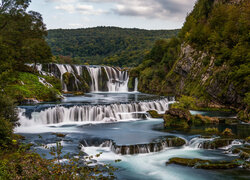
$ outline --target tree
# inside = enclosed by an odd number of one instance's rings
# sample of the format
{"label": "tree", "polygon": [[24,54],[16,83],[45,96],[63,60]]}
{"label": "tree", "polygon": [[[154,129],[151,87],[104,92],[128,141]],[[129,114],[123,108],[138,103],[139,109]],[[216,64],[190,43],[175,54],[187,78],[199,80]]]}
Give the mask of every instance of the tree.
{"label": "tree", "polygon": [[50,49],[45,40],[45,36],[47,35],[46,27],[43,22],[42,16],[38,13],[33,11],[26,12],[27,9],[31,1],[29,0],[2,0],[0,7],[0,48],[8,49],[9,52],[4,54],[5,55],[0,55],[0,62],[7,63],[6,60],[11,64],[14,70],[20,70],[25,63],[45,63],[50,61],[52,56]]}

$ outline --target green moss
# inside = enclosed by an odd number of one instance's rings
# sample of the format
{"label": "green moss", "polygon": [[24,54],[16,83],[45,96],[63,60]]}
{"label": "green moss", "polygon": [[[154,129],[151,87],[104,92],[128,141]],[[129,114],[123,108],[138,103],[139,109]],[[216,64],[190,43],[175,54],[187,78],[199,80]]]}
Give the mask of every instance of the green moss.
{"label": "green moss", "polygon": [[135,82],[135,77],[131,77],[129,78],[128,87],[129,91],[133,91],[135,87],[134,88]]}
{"label": "green moss", "polygon": [[185,140],[181,138],[175,137],[176,138],[172,138],[172,145],[176,147],[182,146],[186,144]]}
{"label": "green moss", "polygon": [[207,141],[203,143],[203,148],[208,149],[216,149],[226,146],[230,145],[231,143],[234,139],[230,138],[217,138],[212,141]]}
{"label": "green moss", "polygon": [[243,164],[241,162],[237,160],[229,161],[217,161],[213,162],[209,160],[205,160],[194,158],[196,159],[182,158],[175,157],[170,159],[168,160],[170,161],[166,162],[166,165],[173,164],[177,164],[179,165],[193,167],[201,169],[230,169],[235,168]]}
{"label": "green moss", "polygon": [[194,159],[182,158],[175,157],[170,159],[169,160],[166,164],[166,165],[171,164],[176,164],[180,165],[193,167],[194,166],[198,163],[209,163],[212,161],[199,159],[197,158]]}
{"label": "green moss", "polygon": [[86,67],[83,67],[82,70],[82,76],[85,82],[89,85],[91,85],[92,81],[91,77]]}
{"label": "green moss", "polygon": [[219,133],[219,132],[218,128],[206,128],[205,131],[205,133],[210,134],[214,134],[212,135],[217,134]]}
{"label": "green moss", "polygon": [[163,114],[159,114],[158,112],[154,110],[149,110],[151,111],[147,111],[150,115],[152,118],[163,118],[164,115]]}
{"label": "green moss", "polygon": [[166,128],[170,128],[185,129],[190,128],[190,127],[187,121],[182,119],[180,119],[176,117],[170,116],[172,115],[166,115],[166,114],[163,116],[164,120],[164,127]]}

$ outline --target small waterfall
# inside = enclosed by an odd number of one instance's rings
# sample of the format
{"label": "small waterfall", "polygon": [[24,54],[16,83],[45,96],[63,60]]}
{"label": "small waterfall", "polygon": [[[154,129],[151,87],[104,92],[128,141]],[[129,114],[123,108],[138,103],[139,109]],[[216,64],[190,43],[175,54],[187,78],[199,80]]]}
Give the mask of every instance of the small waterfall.
{"label": "small waterfall", "polygon": [[124,155],[144,154],[147,153],[158,152],[164,150],[165,148],[172,147],[179,147],[185,145],[182,143],[176,143],[177,139],[182,141],[185,142],[185,140],[177,137],[163,137],[163,138],[155,140],[149,143],[144,144],[126,145],[117,145],[113,140],[99,139],[101,138],[85,139],[81,141],[81,142],[84,152],[84,147],[89,147],[93,146],[98,147],[107,147],[111,149],[114,153]]}
{"label": "small waterfall", "polygon": [[116,91],[123,92],[128,92],[128,83],[129,79],[128,72],[126,71],[122,71],[119,69],[111,67],[105,66],[104,68],[107,74],[108,78],[108,82],[107,84],[109,93],[110,92],[118,92]]}
{"label": "small waterfall", "polygon": [[101,105],[93,106],[89,105],[77,106],[69,107],[69,108],[61,106],[57,106],[46,109],[39,112],[33,112],[30,117],[26,117],[23,111],[19,114],[21,125],[27,125],[31,122],[35,122],[35,124],[54,124],[63,123],[82,122],[86,123],[101,122],[112,122],[126,120],[134,120],[142,119],[146,117],[146,111],[151,110],[155,110],[159,112],[164,112],[168,110],[169,104],[169,100],[166,98],[160,100],[145,102],[137,102],[129,104],[119,104]]}
{"label": "small waterfall", "polygon": [[99,67],[87,67],[87,69],[90,75],[92,83],[91,86],[91,91],[94,92],[98,92],[99,90],[99,78],[101,74],[101,68]]}
{"label": "small waterfall", "polygon": [[135,81],[135,85],[134,92],[137,92],[138,90],[138,78],[136,76]]}

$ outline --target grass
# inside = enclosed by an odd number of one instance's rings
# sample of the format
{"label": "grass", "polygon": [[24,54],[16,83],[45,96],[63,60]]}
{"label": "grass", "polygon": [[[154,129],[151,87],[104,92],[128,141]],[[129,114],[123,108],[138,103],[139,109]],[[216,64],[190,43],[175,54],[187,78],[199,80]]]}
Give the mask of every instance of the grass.
{"label": "grass", "polygon": [[9,94],[19,102],[21,102],[25,100],[30,98],[39,100],[40,101],[53,101],[57,99],[57,95],[60,95],[60,85],[56,79],[52,77],[48,77],[40,75],[39,76],[44,78],[50,83],[54,86],[52,87],[48,87],[44,85],[40,82],[39,81],[38,75],[33,74],[25,72],[18,72],[16,78],[12,79],[12,83],[6,87],[5,86],[5,91]]}

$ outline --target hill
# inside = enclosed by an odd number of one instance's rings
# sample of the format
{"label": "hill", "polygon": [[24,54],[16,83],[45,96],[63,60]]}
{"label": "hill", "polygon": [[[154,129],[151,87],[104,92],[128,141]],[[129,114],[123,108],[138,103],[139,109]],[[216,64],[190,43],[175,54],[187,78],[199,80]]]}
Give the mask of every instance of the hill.
{"label": "hill", "polygon": [[75,29],[63,29],[49,30],[48,33],[47,41],[50,46],[52,50],[53,55],[59,55],[72,57],[74,63],[102,64],[116,66],[135,66],[142,62],[144,55],[152,48],[155,41],[159,39],[167,39],[177,35],[178,30],[151,30],[133,29],[129,29],[114,27],[95,27],[97,28]]}
{"label": "hill", "polygon": [[130,73],[133,77],[139,76],[139,90],[148,93],[184,95],[194,96],[207,104],[214,103],[245,110],[248,115],[250,100],[250,44],[250,21],[249,17],[250,13],[250,1],[244,0],[198,0],[192,12],[187,16],[186,21],[177,38],[173,38],[170,40],[165,40],[157,41],[152,49],[141,64]]}

